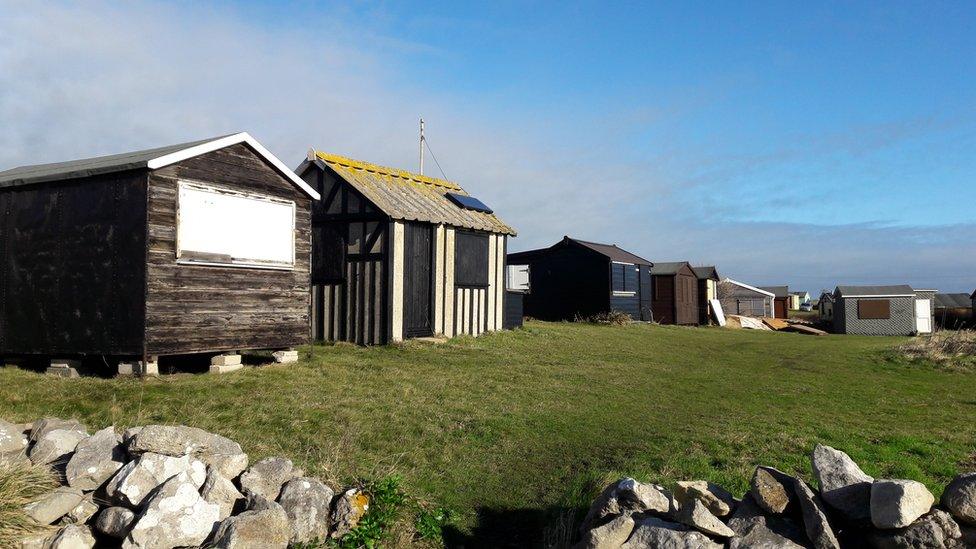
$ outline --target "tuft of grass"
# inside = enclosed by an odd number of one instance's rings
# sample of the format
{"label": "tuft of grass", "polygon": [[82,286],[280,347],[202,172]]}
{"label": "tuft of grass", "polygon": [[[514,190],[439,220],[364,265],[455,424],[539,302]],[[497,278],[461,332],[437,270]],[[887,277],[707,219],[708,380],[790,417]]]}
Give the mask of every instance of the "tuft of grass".
{"label": "tuft of grass", "polygon": [[54,489],[58,484],[50,467],[34,465],[25,460],[0,459],[0,547],[19,547],[19,541],[24,537],[49,531],[50,527],[38,524],[24,512],[23,507],[40,496]]}
{"label": "tuft of grass", "polygon": [[633,322],[632,317],[626,313],[618,311],[609,311],[583,318],[577,317],[574,321],[595,324],[618,326],[626,325]]}
{"label": "tuft of grass", "polygon": [[976,368],[976,332],[967,330],[943,330],[926,337],[918,337],[899,347],[899,351],[911,360],[932,362],[938,365],[953,368],[972,369]]}

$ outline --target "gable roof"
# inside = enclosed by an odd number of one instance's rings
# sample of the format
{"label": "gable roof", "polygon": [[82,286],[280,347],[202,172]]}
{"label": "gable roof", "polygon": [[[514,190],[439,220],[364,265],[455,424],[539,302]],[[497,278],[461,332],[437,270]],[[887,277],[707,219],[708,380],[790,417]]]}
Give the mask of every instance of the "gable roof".
{"label": "gable roof", "polygon": [[820,294],[819,300],[824,300],[831,301],[831,303],[834,299],[834,296],[832,292],[824,291]]}
{"label": "gable roof", "polygon": [[967,308],[972,307],[971,295],[964,293],[936,293],[934,299],[936,307],[955,308]]}
{"label": "gable roof", "polygon": [[698,267],[691,267],[697,278],[701,279],[705,279],[720,280],[720,277],[715,266],[702,266]]}
{"label": "gable roof", "polygon": [[775,295],[775,297],[787,297],[791,294],[789,294],[788,286],[765,286],[760,288]]}
{"label": "gable roof", "polygon": [[607,257],[612,261],[645,265],[652,266],[652,262],[620,248],[615,244],[605,244],[585,241],[564,236],[564,241],[567,240],[573,242],[597,252]]}
{"label": "gable roof", "polygon": [[910,285],[887,285],[873,286],[837,286],[835,292],[840,297],[915,297],[915,291]]}
{"label": "gable roof", "polygon": [[766,290],[743,283],[729,278],[725,278],[722,282],[726,282],[745,289],[764,295],[770,297],[776,297],[775,294]]}
{"label": "gable roof", "polygon": [[677,274],[680,270],[686,266],[691,270],[690,263],[683,261],[676,262],[655,262],[651,270],[651,275],[672,275]]}
{"label": "gable roof", "polygon": [[456,227],[516,236],[516,231],[498,218],[494,213],[473,210],[459,206],[448,197],[447,192],[470,197],[463,188],[451,181],[426,176],[394,168],[385,167],[332,154],[318,151],[310,151],[308,160],[304,161],[295,171],[301,173],[313,164],[322,169],[329,168],[387,215],[396,220],[442,223]]}
{"label": "gable roof", "polygon": [[234,134],[155,148],[119,154],[61,162],[17,167],[0,173],[0,188],[14,187],[59,180],[80,178],[137,169],[155,170],[197,156],[240,143],[245,143],[279,172],[313,199],[319,199],[320,195],[245,131]]}

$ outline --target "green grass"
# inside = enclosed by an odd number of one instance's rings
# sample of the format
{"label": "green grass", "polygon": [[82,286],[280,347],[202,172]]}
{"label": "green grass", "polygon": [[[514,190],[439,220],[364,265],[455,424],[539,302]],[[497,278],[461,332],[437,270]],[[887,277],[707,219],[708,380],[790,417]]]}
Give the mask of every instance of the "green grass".
{"label": "green grass", "polygon": [[312,473],[337,482],[401,474],[406,492],[460,513],[454,538],[479,543],[539,544],[545,523],[572,519],[571,511],[586,502],[595,486],[618,474],[666,484],[687,477],[709,479],[741,494],[756,464],[767,464],[810,478],[808,454],[817,441],[846,450],[870,475],[919,479],[936,492],[962,467],[972,467],[976,441],[976,374],[906,362],[890,350],[908,338],[815,337],[784,333],[642,325],[618,326],[531,322],[526,329],[434,345],[418,343],[386,347],[318,346],[297,365],[256,367],[224,376],[179,374],[152,380],[56,379],[14,368],[0,369],[0,417],[21,423],[46,415],[80,418],[94,429],[108,424],[186,423],[224,434],[240,442],[255,460],[273,454],[289,456]]}

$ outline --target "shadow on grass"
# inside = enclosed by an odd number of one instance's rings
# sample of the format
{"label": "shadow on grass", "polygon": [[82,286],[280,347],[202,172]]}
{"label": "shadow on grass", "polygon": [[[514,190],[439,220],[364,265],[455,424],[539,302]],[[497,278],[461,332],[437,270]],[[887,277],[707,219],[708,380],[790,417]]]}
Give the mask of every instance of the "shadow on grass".
{"label": "shadow on grass", "polygon": [[561,549],[571,547],[576,538],[576,530],[587,510],[580,508],[558,507],[551,507],[543,509],[523,508],[519,509],[501,509],[479,508],[477,524],[470,533],[463,532],[451,526],[444,528],[443,540],[446,547],[471,549],[492,548],[508,549],[520,548]]}

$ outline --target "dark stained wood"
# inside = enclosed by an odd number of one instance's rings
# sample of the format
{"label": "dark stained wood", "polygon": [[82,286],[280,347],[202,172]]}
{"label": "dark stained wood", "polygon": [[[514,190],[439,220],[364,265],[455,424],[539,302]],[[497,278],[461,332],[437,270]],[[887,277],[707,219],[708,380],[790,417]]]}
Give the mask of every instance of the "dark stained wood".
{"label": "dark stained wood", "polygon": [[423,337],[433,335],[433,226],[425,223],[404,223],[404,280],[403,311],[403,332],[405,337]]}
{"label": "dark stained wood", "polygon": [[690,266],[685,265],[675,274],[660,274],[652,276],[652,306],[654,321],[662,324],[697,325],[699,320],[698,295],[698,280]]}
{"label": "dark stained wood", "polygon": [[142,352],[144,274],[146,171],[131,171],[0,190],[0,354],[77,354],[136,355]]}
{"label": "dark stained wood", "polygon": [[608,258],[585,247],[570,244],[530,252],[514,253],[507,256],[507,264],[530,265],[530,293],[524,296],[524,316],[545,320],[572,320],[578,317],[588,317],[611,310],[610,298],[611,294],[610,262]]}
{"label": "dark stained wood", "polygon": [[[310,199],[245,145],[239,144],[178,163],[151,173],[149,189],[146,320],[147,353],[157,355],[244,349],[293,347],[307,342],[309,335],[309,295],[311,244]],[[293,270],[283,270],[177,264],[175,256],[177,182],[182,179],[196,181],[220,187],[292,200],[296,202],[296,263]]]}

